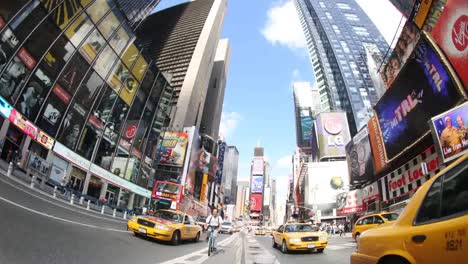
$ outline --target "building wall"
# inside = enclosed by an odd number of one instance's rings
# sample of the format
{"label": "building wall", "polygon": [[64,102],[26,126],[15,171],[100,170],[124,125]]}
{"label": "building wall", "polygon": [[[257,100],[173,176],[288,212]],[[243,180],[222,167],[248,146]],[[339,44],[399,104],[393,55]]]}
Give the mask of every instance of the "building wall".
{"label": "building wall", "polygon": [[370,77],[364,47],[368,44],[375,44],[383,55],[387,51],[388,45],[373,23],[355,1],[344,1],[334,0],[330,1],[314,0],[294,0],[306,38],[310,58],[321,97],[322,111],[341,110],[346,111],[353,136],[365,124],[372,114],[372,106],[378,101],[379,97]]}
{"label": "building wall", "polygon": [[226,38],[219,41],[212,70],[203,112],[201,124],[201,131],[207,134],[217,141],[219,134],[219,130],[226,86],[226,81],[230,59],[230,49],[229,42]]}
{"label": "building wall", "polygon": [[[6,63],[0,66],[0,96],[15,109],[11,115],[0,118],[1,123],[0,140],[4,142],[2,159],[11,159],[10,151],[19,150],[25,159],[28,153],[33,153],[45,159],[61,172],[58,179],[79,181],[79,190],[98,198],[105,195],[108,183],[129,190],[142,196],[149,197],[148,186],[160,132],[170,119],[172,90],[165,75],[157,68],[154,61],[141,49],[128,21],[114,1],[63,1],[35,0],[7,2],[0,3],[0,15],[2,19],[0,49]],[[9,118],[20,128],[6,120]]]}

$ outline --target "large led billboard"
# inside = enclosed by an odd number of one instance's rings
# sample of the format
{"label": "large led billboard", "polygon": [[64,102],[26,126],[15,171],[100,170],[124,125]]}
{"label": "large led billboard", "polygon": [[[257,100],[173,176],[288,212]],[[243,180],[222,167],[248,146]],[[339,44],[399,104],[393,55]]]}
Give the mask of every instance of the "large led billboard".
{"label": "large led billboard", "polygon": [[183,132],[164,132],[163,137],[159,151],[159,160],[160,164],[176,166],[179,167],[183,166],[186,151],[188,142],[188,134]]}
{"label": "large led billboard", "polygon": [[425,38],[421,38],[413,54],[392,85],[386,92],[375,107],[381,130],[388,162],[410,147],[417,142],[420,138],[429,133],[429,128],[428,121],[434,116],[449,109],[459,103],[463,98],[445,66],[431,45]]}
{"label": "large led billboard", "polygon": [[263,158],[254,158],[252,168],[252,175],[263,175],[264,173],[264,163]]}
{"label": "large led billboard", "polygon": [[262,194],[251,194],[250,199],[250,211],[255,211],[260,212],[262,209]]}
{"label": "large led billboard", "polygon": [[347,159],[348,163],[348,168],[350,179],[350,184],[357,184],[364,183],[371,180],[374,174],[373,163],[373,157],[370,143],[369,138],[368,128],[366,125],[346,146]]}
{"label": "large led billboard", "polygon": [[263,176],[252,176],[251,188],[251,192],[254,193],[262,193],[263,191]]}
{"label": "large led billboard", "polygon": [[336,203],[337,196],[345,191],[349,184],[348,177],[347,161],[331,161],[329,162],[314,162],[308,164],[308,173],[305,185],[309,187],[306,188],[307,192],[306,202],[310,205],[319,204],[327,204]]}
{"label": "large led billboard", "polygon": [[339,157],[345,157],[346,153],[345,146],[349,142],[351,138],[346,115],[344,112],[324,112],[317,115],[316,120],[316,127],[319,149],[320,160]]}

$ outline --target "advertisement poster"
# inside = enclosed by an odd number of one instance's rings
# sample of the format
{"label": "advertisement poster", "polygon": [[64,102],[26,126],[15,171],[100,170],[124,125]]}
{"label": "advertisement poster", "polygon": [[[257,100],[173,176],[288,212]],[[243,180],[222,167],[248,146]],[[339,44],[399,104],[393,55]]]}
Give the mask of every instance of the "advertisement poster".
{"label": "advertisement poster", "polygon": [[431,33],[433,29],[440,17],[447,1],[448,0],[433,0],[431,7],[425,21],[422,29],[426,32]]}
{"label": "advertisement poster", "polygon": [[251,191],[251,193],[262,193],[263,191],[263,176],[252,176]]}
{"label": "advertisement poster", "polygon": [[317,132],[320,154],[320,160],[329,158],[340,157],[345,157],[346,153],[345,146],[349,142],[351,138],[348,125],[346,114],[343,112],[329,112],[327,113],[323,112],[316,116]]}
{"label": "advertisement poster", "polygon": [[224,157],[226,148],[226,144],[225,142],[221,142],[219,145],[218,150],[218,164],[216,174],[216,182],[219,184],[221,184],[222,179],[222,175],[224,166]]}
{"label": "advertisement poster", "polygon": [[308,147],[310,143],[310,139],[312,128],[313,119],[311,115],[311,112],[312,111],[303,109],[304,110],[301,110],[301,120],[302,140],[302,144],[305,146],[303,147]]}
{"label": "advertisement poster", "polygon": [[375,173],[379,173],[385,168],[386,164],[386,155],[382,137],[382,135],[377,116],[375,115],[371,117],[368,123],[369,138],[371,145],[373,155],[374,167]]}
{"label": "advertisement poster", "polygon": [[400,36],[396,45],[387,63],[384,67],[383,71],[381,71],[381,76],[384,82],[387,89],[389,88],[397,76],[403,66],[406,62],[410,55],[413,51],[420,37],[419,30],[413,22],[407,21],[404,27],[401,32]]}
{"label": "advertisement poster", "polygon": [[13,107],[2,97],[0,95],[0,114],[2,114],[5,118],[9,118],[10,115]]}
{"label": "advertisement poster", "polygon": [[43,177],[47,177],[49,173],[50,164],[48,163],[43,159],[34,153],[30,153],[28,164],[28,169],[30,169],[33,174],[40,174],[37,176]]}
{"label": "advertisement poster", "polygon": [[371,184],[362,188],[362,198],[365,203],[379,198],[379,193],[378,184],[379,183],[375,182]]}
{"label": "advertisement poster", "polygon": [[468,69],[467,65],[468,59],[468,0],[448,0],[441,15],[432,32],[432,35],[454,68],[467,91],[468,91]]}
{"label": "advertisement poster", "polygon": [[346,145],[346,155],[348,163],[348,169],[350,177],[350,185],[364,183],[371,180],[374,174],[373,165],[373,159],[371,147],[369,139],[369,135],[367,125]]}
{"label": "advertisement poster", "polygon": [[264,163],[263,158],[254,158],[253,162],[252,171],[252,175],[263,175],[264,173]]}
{"label": "advertisement poster", "polygon": [[160,181],[156,181],[156,182],[154,186],[152,194],[152,198],[157,199],[162,199],[169,200],[177,202],[179,202],[179,200],[181,189],[181,185],[176,183]]}
{"label": "advertisement poster", "polygon": [[353,190],[346,192],[342,193],[337,196],[337,214],[340,215],[345,215],[357,213],[361,213],[366,211],[366,207],[364,203],[363,202],[362,195],[362,191],[360,190]]}
{"label": "advertisement poster", "polygon": [[430,10],[431,5],[433,1],[434,0],[421,0],[420,5],[414,19],[415,24],[420,28],[422,28],[426,19],[427,16]]}
{"label": "advertisement poster", "polygon": [[188,132],[193,134],[192,140],[191,144],[190,155],[188,164],[188,169],[185,182],[185,188],[189,193],[193,195],[195,187],[195,178],[197,175],[198,165],[198,161],[201,149],[201,142],[199,134],[197,129],[193,129],[193,132]]}
{"label": "advertisement poster", "polygon": [[448,110],[461,101],[462,97],[437,54],[426,40],[421,38],[412,57],[407,63],[396,80],[376,105],[375,110],[378,117],[388,161],[391,160],[408,148],[429,131],[428,121],[434,116]]}
{"label": "advertisement poster", "polygon": [[203,149],[202,149],[199,154],[198,161],[198,171],[200,171],[204,174],[207,174],[211,176],[215,176],[216,170],[217,161],[215,156]]}
{"label": "advertisement poster", "polygon": [[435,117],[431,120],[433,136],[434,136],[434,141],[438,147],[444,163],[457,158],[466,153],[468,153],[468,102],[465,103]]}
{"label": "advertisement poster", "polygon": [[35,126],[28,120],[19,113],[14,109],[13,109],[9,118],[10,121],[14,124],[22,131],[33,139],[36,139],[38,132],[38,128]]}
{"label": "advertisement poster", "polygon": [[188,134],[183,132],[164,132],[162,141],[160,146],[159,153],[159,160],[160,164],[181,167],[183,166],[188,140]]}
{"label": "advertisement poster", "polygon": [[37,139],[36,137],[36,139],[38,143],[39,143],[46,148],[50,150],[51,148],[52,150],[53,145],[55,141],[55,140],[48,135],[44,132],[42,130],[38,129]]}
{"label": "advertisement poster", "polygon": [[310,163],[308,167],[308,177],[307,175],[305,185],[309,187],[306,193],[305,202],[310,205],[323,204],[332,204],[336,203],[337,197],[341,192],[342,194],[349,185],[348,176],[347,161],[332,161],[328,162],[318,162]]}
{"label": "advertisement poster", "polygon": [[258,212],[262,210],[262,194],[251,194],[250,201],[250,211],[258,211]]}

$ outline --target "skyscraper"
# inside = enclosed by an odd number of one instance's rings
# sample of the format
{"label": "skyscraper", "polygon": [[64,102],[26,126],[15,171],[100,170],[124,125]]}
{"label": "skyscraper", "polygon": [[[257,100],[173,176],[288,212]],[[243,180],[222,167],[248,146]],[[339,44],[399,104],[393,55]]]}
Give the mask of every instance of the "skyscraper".
{"label": "skyscraper", "polygon": [[151,13],[151,12],[161,0],[115,0],[118,8],[122,11],[129,21],[131,26],[135,27],[138,26],[141,21]]}
{"label": "skyscraper", "polygon": [[196,0],[174,6],[148,16],[139,28],[138,34],[141,38],[143,46],[147,47],[160,69],[172,74],[171,84],[175,92],[172,103],[176,106],[175,115],[171,126],[178,131],[184,127],[195,126],[199,128],[201,121],[215,55],[227,5],[226,0]]}
{"label": "skyscraper", "polygon": [[315,87],[311,87],[310,82],[294,82],[293,85],[294,109],[295,111],[296,133],[296,142],[298,147],[303,148],[306,152],[310,151],[310,138],[313,120],[315,116],[319,113],[321,108],[320,101],[320,95],[318,89]]}
{"label": "skyscraper", "polygon": [[219,130],[224,99],[225,90],[230,56],[230,48],[228,39],[223,39],[219,41],[215,56],[214,63],[210,79],[201,122],[201,132],[207,134],[215,140],[217,140],[219,136]]}
{"label": "skyscraper", "polygon": [[224,157],[223,174],[223,182],[222,186],[224,186],[224,203],[228,204],[236,202],[237,189],[236,191],[237,181],[238,170],[239,152],[235,146],[227,146]]}
{"label": "skyscraper", "polygon": [[326,1],[320,0],[294,0],[295,4],[307,42],[307,46],[320,95],[322,111],[341,110],[346,111],[352,135],[365,125],[372,112],[372,106],[377,102],[379,98],[370,76],[364,47],[368,46],[377,48],[384,55],[389,46],[374,24],[355,1],[330,0]]}
{"label": "skyscraper", "polygon": [[248,193],[249,187],[249,182],[247,181],[238,181],[237,184],[237,189],[236,206],[236,210],[235,214],[236,218],[244,216],[245,210],[246,202],[248,202],[248,197],[249,191]]}

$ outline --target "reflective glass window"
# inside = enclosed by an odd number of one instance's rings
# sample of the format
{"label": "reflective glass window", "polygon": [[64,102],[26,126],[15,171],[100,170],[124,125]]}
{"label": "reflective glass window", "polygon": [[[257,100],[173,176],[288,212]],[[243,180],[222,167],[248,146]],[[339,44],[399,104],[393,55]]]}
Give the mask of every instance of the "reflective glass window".
{"label": "reflective glass window", "polygon": [[27,77],[30,73],[30,69],[33,67],[28,67],[24,62],[22,62],[26,60],[19,56],[15,56],[13,60],[9,64],[6,68],[4,73],[0,76],[0,95],[11,103],[14,103],[18,97],[25,82]]}
{"label": "reflective glass window", "polygon": [[93,28],[94,26],[93,24],[87,15],[83,13],[66,29],[65,34],[75,47],[78,47],[82,41]]}
{"label": "reflective glass window", "polygon": [[39,117],[38,122],[38,126],[44,131],[51,136],[55,137],[59,126],[64,114],[64,112],[71,99],[71,95],[63,88],[57,83],[52,90],[52,92],[49,96]]}
{"label": "reflective glass window", "polygon": [[133,75],[137,78],[138,81],[141,81],[148,67],[148,64],[142,55],[137,60],[132,70]]}
{"label": "reflective glass window", "polygon": [[74,46],[64,37],[59,37],[56,42],[52,47],[46,54],[39,67],[52,79],[55,79],[63,68],[68,60],[70,59],[72,55],[75,50]]}
{"label": "reflective glass window", "polygon": [[99,56],[95,63],[94,67],[97,73],[98,72],[102,78],[107,78],[107,75],[117,59],[117,56],[110,46],[106,46]]}
{"label": "reflective glass window", "polygon": [[89,110],[91,107],[98,94],[100,89],[99,88],[103,85],[103,81],[96,72],[92,71],[91,70],[83,80],[75,96],[76,101],[80,102],[80,103],[85,109]]}
{"label": "reflective glass window", "polygon": [[468,210],[468,179],[467,175],[468,167],[468,160],[466,160],[460,164],[449,172],[448,171],[444,177],[442,192],[442,206],[441,217],[448,217],[457,215],[466,214]]}
{"label": "reflective glass window", "polygon": [[61,131],[57,137],[59,141],[63,143],[66,146],[71,149],[75,149],[76,145],[78,141],[81,130],[83,128],[88,111],[76,100],[70,107],[64,119],[63,124]]}
{"label": "reflective glass window", "polygon": [[103,124],[109,120],[110,119],[111,111],[115,101],[118,97],[118,95],[111,89],[107,86],[106,86],[104,90],[104,93],[99,102],[93,110],[92,115],[96,117]]}
{"label": "reflective glass window", "polygon": [[94,3],[89,6],[86,10],[87,13],[93,21],[93,22],[98,23],[99,20],[109,11],[111,7],[108,3],[112,3],[112,1],[108,2],[107,0],[96,0]]}
{"label": "reflective glass window", "polygon": [[442,181],[443,177],[439,177],[432,185],[428,191],[425,198],[420,206],[418,214],[416,220],[417,223],[421,223],[437,219],[440,217],[441,201],[441,189]]}
{"label": "reflective glass window", "polygon": [[79,53],[75,53],[72,59],[67,65],[59,77],[58,81],[70,94],[74,94],[74,93],[89,67],[89,65]]}
{"label": "reflective glass window", "polygon": [[4,23],[5,23],[9,21],[23,6],[29,2],[29,0],[15,0],[13,1],[1,1],[0,4],[0,24],[2,20],[3,22]]}
{"label": "reflective glass window", "polygon": [[101,22],[98,26],[97,24],[97,26],[103,35],[106,39],[110,39],[111,36],[114,31],[116,30],[120,23],[119,19],[117,18],[113,12],[110,12]]}
{"label": "reflective glass window", "polygon": [[19,41],[16,37],[13,32],[10,28],[6,28],[2,33],[0,36],[0,72],[4,69],[8,62],[10,58],[14,55],[15,49],[19,43]]}
{"label": "reflective glass window", "polygon": [[13,31],[17,38],[22,41],[26,39],[26,38],[31,32],[40,22],[46,15],[45,10],[40,6],[38,1],[34,1],[26,7],[20,15],[16,16],[11,22],[9,26]]}
{"label": "reflective glass window", "polygon": [[109,77],[107,83],[118,93],[120,89],[129,75],[129,71],[127,67],[121,62],[119,61],[120,62],[116,64],[112,70],[112,74]]}
{"label": "reflective glass window", "polygon": [[137,59],[139,55],[139,51],[138,50],[134,44],[131,44],[122,55],[122,59],[125,65],[129,68],[131,68],[131,67],[136,59]]}
{"label": "reflective glass window", "polygon": [[130,39],[131,34],[131,30],[124,25],[126,24],[122,24],[122,27],[120,27],[110,41],[110,44],[114,49],[117,54],[121,54],[121,53],[126,46],[128,42]]}
{"label": "reflective glass window", "polygon": [[52,81],[46,76],[43,73],[39,68],[34,75],[25,86],[22,93],[19,98],[15,108],[21,112],[24,116],[30,120],[35,120],[40,108],[44,101],[46,95],[52,85]]}
{"label": "reflective glass window", "polygon": [[130,106],[132,102],[137,90],[139,86],[139,83],[132,74],[128,74],[127,78],[125,80],[122,88],[120,93],[120,97]]}
{"label": "reflective glass window", "polygon": [[[52,15],[53,19],[58,26],[62,29],[64,29],[82,8],[80,4],[80,0],[65,0],[58,8],[53,11]],[[44,6],[48,11],[52,11],[52,10],[60,1],[56,0],[40,0]],[[85,0],[88,2],[91,0]]]}
{"label": "reflective glass window", "polygon": [[94,60],[98,53],[103,49],[106,44],[104,39],[97,29],[94,29],[92,33],[88,36],[80,48],[80,52],[86,60],[90,63]]}
{"label": "reflective glass window", "polygon": [[45,19],[39,26],[32,34],[28,39],[25,45],[27,49],[35,58],[39,60],[44,54],[61,32],[59,28],[49,19]]}

